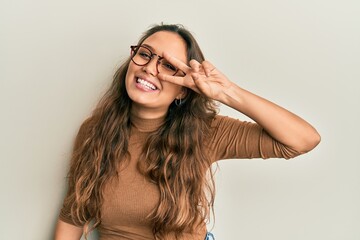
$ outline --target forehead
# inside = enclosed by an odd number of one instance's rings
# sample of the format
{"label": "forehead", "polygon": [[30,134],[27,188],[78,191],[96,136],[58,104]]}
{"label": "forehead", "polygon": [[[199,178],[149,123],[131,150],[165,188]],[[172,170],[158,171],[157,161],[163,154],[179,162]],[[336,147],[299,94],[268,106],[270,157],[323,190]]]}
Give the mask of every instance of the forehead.
{"label": "forehead", "polygon": [[187,59],[186,44],[182,37],[176,33],[165,31],[161,31],[153,34],[144,40],[143,44],[149,46],[151,50],[155,53],[159,55],[163,55],[164,51],[175,57],[183,61],[183,62],[187,62]]}

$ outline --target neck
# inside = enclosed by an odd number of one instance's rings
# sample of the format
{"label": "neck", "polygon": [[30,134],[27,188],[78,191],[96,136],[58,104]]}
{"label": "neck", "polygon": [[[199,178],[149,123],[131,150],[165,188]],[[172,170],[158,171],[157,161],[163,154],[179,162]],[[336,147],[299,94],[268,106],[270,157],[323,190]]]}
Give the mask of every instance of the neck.
{"label": "neck", "polygon": [[155,119],[164,118],[166,115],[168,110],[167,109],[161,110],[153,108],[148,108],[137,105],[133,103],[131,107],[131,114],[139,118],[146,119]]}

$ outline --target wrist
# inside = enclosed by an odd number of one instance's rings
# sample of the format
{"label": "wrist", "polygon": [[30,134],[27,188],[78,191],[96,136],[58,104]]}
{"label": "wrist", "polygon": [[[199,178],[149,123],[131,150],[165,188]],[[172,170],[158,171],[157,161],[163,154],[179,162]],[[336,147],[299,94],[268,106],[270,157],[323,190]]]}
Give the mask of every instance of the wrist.
{"label": "wrist", "polygon": [[224,90],[221,95],[219,101],[228,106],[231,107],[239,108],[240,105],[242,105],[243,101],[244,90],[235,84],[233,83],[231,83],[229,87]]}

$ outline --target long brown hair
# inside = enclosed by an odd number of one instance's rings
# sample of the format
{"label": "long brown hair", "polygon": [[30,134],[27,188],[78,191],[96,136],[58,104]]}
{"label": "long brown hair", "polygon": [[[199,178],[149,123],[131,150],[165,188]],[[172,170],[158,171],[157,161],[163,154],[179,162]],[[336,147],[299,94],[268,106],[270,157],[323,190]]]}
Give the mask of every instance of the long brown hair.
{"label": "long brown hair", "polygon": [[[213,101],[187,88],[187,95],[180,106],[174,103],[170,105],[163,125],[149,136],[140,156],[145,161],[139,161],[138,168],[151,181],[157,184],[160,190],[160,199],[158,207],[149,216],[153,221],[153,233],[156,238],[164,238],[167,234],[171,233],[178,237],[185,231],[193,230],[209,218],[213,206],[215,193],[213,176],[211,167],[211,160],[206,151],[206,143],[209,136],[211,122],[218,111]],[[75,144],[68,176],[69,188],[65,203],[71,206],[70,213],[75,223],[85,226],[85,237],[89,231],[90,222],[93,221],[93,229],[101,223],[101,209],[104,185],[109,179],[117,174],[118,165],[128,159],[128,141],[131,127],[130,120],[131,101],[125,89],[125,78],[130,61],[129,57],[116,72],[112,83],[92,114],[81,126]],[[161,31],[168,31],[176,33],[184,39],[187,47],[187,60],[195,59],[200,62],[205,59],[196,41],[190,32],[180,25],[166,25],[162,24],[151,27],[140,39],[139,45],[152,34]],[[119,158],[121,162],[116,162]]]}

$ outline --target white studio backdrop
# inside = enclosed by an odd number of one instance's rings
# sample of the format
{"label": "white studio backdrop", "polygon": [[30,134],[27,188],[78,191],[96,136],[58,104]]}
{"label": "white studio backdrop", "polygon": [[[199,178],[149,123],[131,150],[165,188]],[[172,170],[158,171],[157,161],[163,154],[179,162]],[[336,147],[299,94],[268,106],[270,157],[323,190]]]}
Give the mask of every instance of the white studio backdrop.
{"label": "white studio backdrop", "polygon": [[[208,59],[240,86],[277,103],[300,115],[314,125],[322,136],[322,142],[314,151],[293,160],[228,160],[219,162],[217,175],[216,221],[212,230],[217,239],[282,240],[356,240],[360,239],[360,198],[359,129],[360,31],[360,2],[347,0],[292,0],[214,1],[210,0],[184,1],[122,1],[118,0],[100,1],[80,1],[0,0],[0,107],[1,111],[0,138],[0,190],[0,239],[18,239],[41,240],[51,239],[59,209],[65,193],[65,178],[73,140],[80,124],[89,114],[109,84],[116,68],[129,53],[129,48],[150,25],[157,23],[181,23],[193,32]],[[243,115],[222,106],[221,114],[246,119]]]}

